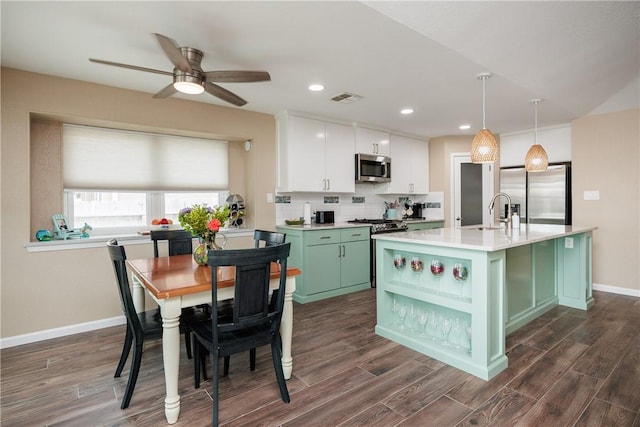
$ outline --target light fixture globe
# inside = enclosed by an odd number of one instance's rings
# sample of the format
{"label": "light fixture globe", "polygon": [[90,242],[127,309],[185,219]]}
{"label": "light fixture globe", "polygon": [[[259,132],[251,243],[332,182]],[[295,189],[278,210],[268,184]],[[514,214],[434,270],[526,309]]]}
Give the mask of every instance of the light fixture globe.
{"label": "light fixture globe", "polygon": [[196,75],[191,75],[184,73],[176,73],[174,80],[173,87],[178,91],[182,93],[189,94],[200,94],[204,92],[204,81],[200,76]]}
{"label": "light fixture globe", "polygon": [[535,172],[546,171],[548,167],[548,156],[545,150],[537,141],[537,105],[542,102],[542,99],[537,98],[529,101],[534,105],[534,143],[530,148],[525,157],[525,170],[528,172]]}
{"label": "light fixture globe", "polygon": [[490,130],[486,128],[485,121],[485,81],[493,76],[491,73],[483,73],[476,76],[483,82],[483,128],[477,133],[472,142],[471,153],[470,155],[472,163],[490,163],[495,162],[498,158],[499,149],[497,141],[494,135]]}
{"label": "light fixture globe", "polygon": [[543,171],[547,170],[548,166],[548,157],[546,152],[542,146],[538,144],[535,144],[530,147],[525,157],[525,168],[527,172],[534,172]]}
{"label": "light fixture globe", "polygon": [[472,163],[491,163],[496,161],[498,157],[498,150],[499,152],[497,141],[492,132],[488,129],[482,129],[477,133],[472,142],[471,153],[471,159]]}

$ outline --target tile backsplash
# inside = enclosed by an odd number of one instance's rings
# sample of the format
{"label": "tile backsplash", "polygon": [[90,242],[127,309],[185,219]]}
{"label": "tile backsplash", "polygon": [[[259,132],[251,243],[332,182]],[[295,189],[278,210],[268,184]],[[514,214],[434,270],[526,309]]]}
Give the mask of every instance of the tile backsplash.
{"label": "tile backsplash", "polygon": [[328,195],[321,193],[303,193],[277,194],[275,198],[276,218],[276,224],[282,224],[285,219],[302,217],[305,203],[310,202],[312,210],[312,219],[314,215],[314,211],[325,210],[335,211],[335,222],[344,222],[357,218],[377,219],[382,218],[385,211],[385,202],[391,202],[406,198],[410,199],[413,203],[427,203],[424,216],[428,218],[444,218],[444,194],[440,192],[433,192],[426,195],[415,196],[381,195],[376,194],[374,186],[369,184],[356,184],[356,194],[334,194]]}

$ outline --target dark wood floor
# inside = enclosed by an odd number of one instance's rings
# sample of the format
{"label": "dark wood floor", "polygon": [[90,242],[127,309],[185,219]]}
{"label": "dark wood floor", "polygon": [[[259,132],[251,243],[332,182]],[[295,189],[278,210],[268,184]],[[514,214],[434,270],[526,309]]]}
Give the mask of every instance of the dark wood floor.
{"label": "dark wood floor", "polygon": [[[268,351],[258,351],[257,371],[249,372],[247,355],[233,356],[230,376],[221,381],[221,422],[229,426],[452,426],[475,425],[570,426],[640,426],[640,299],[594,291],[596,304],[589,312],[558,307],[507,337],[509,367],[490,382],[486,382],[375,335],[375,290],[365,291],[305,305],[294,305],[294,371],[288,385],[291,396],[291,404],[281,402]],[[122,412],[119,406],[126,382],[127,368],[121,378],[112,378],[123,340],[123,326],[7,349],[1,351],[1,423],[3,427],[55,425],[88,426],[119,425],[156,426],[165,424],[163,404],[164,392],[161,346],[157,342],[146,345],[139,379],[130,407]],[[197,390],[192,387],[192,367],[183,350],[180,372],[181,414],[177,426],[211,425],[210,381]]]}

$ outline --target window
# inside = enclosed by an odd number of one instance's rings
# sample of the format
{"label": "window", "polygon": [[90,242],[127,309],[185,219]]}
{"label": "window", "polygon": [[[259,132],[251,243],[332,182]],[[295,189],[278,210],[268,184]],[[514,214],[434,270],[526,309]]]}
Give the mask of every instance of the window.
{"label": "window", "polygon": [[148,225],[155,218],[168,218],[177,223],[178,212],[182,208],[196,203],[214,206],[225,203],[228,192],[228,147],[226,141],[220,141],[71,125],[63,125],[63,169],[65,212],[71,227],[78,228],[87,223],[92,227],[94,235],[107,234],[132,233]]}

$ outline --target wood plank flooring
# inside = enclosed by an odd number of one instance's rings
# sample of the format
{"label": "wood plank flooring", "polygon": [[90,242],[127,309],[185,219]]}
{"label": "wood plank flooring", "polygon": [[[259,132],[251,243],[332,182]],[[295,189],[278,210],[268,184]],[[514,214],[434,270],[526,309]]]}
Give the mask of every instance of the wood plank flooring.
{"label": "wood plank flooring", "polygon": [[[258,349],[257,368],[253,373],[248,370],[248,353],[232,356],[230,376],[221,379],[220,414],[222,426],[444,426],[490,425],[547,426],[640,426],[640,299],[594,291],[595,306],[587,312],[558,306],[507,337],[509,367],[489,383],[375,335],[375,289],[303,305],[294,304],[293,376],[288,382],[291,404],[281,402],[268,349]],[[164,426],[164,382],[160,342],[146,343],[142,367],[130,407],[121,411],[119,407],[128,376],[128,366],[120,379],[113,376],[123,341],[124,327],[112,328],[1,350],[1,426]],[[193,388],[192,365],[183,350],[180,369],[181,415],[176,426],[211,426],[211,383],[207,380],[198,391]]]}

